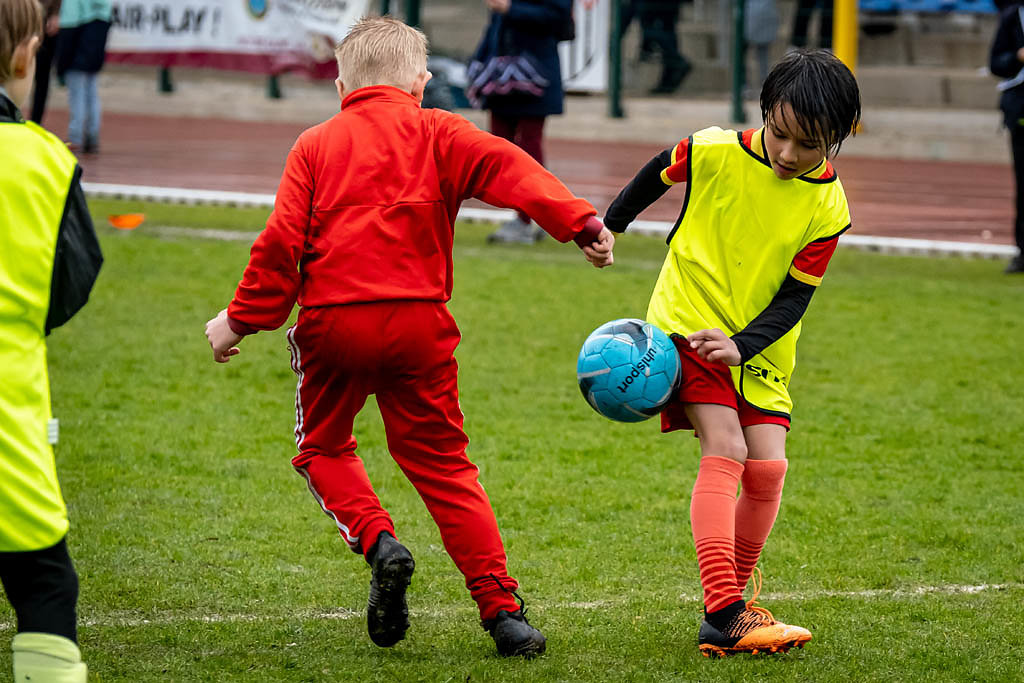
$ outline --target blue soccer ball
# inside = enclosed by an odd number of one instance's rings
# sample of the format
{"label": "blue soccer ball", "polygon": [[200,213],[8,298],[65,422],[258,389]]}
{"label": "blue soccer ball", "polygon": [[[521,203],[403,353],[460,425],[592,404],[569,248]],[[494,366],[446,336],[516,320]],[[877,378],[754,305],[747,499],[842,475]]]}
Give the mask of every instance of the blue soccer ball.
{"label": "blue soccer ball", "polygon": [[577,378],[582,393],[590,405],[603,416],[620,422],[639,422],[654,416],[664,408],[678,388],[681,374],[681,367],[678,352],[672,340],[658,327],[639,319],[619,319],[603,324],[592,332],[585,341],[579,354],[577,365]]}

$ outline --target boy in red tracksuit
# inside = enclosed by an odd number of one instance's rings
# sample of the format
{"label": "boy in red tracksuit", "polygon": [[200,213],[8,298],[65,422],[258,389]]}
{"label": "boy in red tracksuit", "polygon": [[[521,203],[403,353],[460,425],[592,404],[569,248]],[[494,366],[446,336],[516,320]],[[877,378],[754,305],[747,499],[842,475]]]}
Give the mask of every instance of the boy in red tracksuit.
{"label": "boy in red tracksuit", "polygon": [[409,625],[405,593],[415,566],[411,553],[396,540],[393,522],[378,501],[356,449],[352,422],[370,394],[376,394],[392,456],[422,497],[479,610],[481,621],[503,655],[533,656],[545,650],[545,637],[527,622],[513,597],[518,584],[507,572],[505,552],[489,501],[465,452],[467,442],[458,397],[455,350],[461,335],[446,306],[452,291],[453,227],[460,203],[469,196],[525,212],[560,242],[573,239],[597,268],[612,264],[613,238],[589,203],[575,197],[553,176],[515,145],[483,132],[456,114],[419,107],[428,79],[426,38],[418,31],[390,18],[372,18],[359,21],[338,47],[340,114],[304,132],[291,149],[268,224],[252,247],[250,260],[230,306],[207,324],[206,332],[217,362],[227,362],[244,335],[282,326],[297,300],[300,308],[297,324],[288,331],[293,369],[298,376],[296,440],[299,452],[292,462],[352,550],[363,554],[372,569],[367,618],[370,638],[384,648],[401,641]]}

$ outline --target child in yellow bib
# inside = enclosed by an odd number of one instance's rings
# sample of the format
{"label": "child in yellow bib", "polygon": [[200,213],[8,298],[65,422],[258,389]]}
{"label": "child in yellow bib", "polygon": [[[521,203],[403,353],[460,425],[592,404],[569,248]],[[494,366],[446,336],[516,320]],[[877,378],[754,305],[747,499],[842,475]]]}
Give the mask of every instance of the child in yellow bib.
{"label": "child in yellow bib", "polygon": [[46,336],[76,313],[86,301],[103,259],[80,184],[81,169],[73,155],[58,138],[23,117],[20,108],[33,84],[36,54],[42,30],[42,10],[37,0],[0,0],[0,150],[4,151],[0,171],[0,450],[0,582],[17,618],[17,632],[11,644],[14,679],[17,683],[85,683],[88,674],[77,644],[76,606],[79,582],[65,542],[69,523],[56,472],[47,359]]}
{"label": "child in yellow bib", "polygon": [[700,440],[701,461],[691,500],[691,521],[704,596],[705,617],[698,634],[698,645],[705,656],[783,651],[811,640],[810,631],[776,621],[765,609],[743,602],[742,591],[752,574],[778,512],[786,469],[785,444],[792,406],[788,388],[794,370],[801,319],[843,232],[850,228],[850,214],[841,182],[829,161],[860,120],[860,92],[851,72],[828,51],[795,49],[778,63],[765,81],[760,98],[763,127],[739,132],[712,127],[699,131],[653,158],[617,196],[604,218],[607,228],[620,232],[673,184],[686,183],[681,214],[668,239],[669,250],[648,307],[647,319],[674,337],[684,370],[679,395],[662,413],[662,430],[693,429]]}

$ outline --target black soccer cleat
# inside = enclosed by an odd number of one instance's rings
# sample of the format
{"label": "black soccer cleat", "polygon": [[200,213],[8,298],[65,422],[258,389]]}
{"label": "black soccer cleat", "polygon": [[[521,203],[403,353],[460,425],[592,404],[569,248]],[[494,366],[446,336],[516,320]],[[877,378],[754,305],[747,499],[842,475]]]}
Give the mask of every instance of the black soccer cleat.
{"label": "black soccer cleat", "polygon": [[525,658],[531,658],[544,652],[546,648],[546,639],[540,631],[528,623],[520,608],[513,612],[499,610],[495,618],[483,622],[484,628],[488,631],[495,642],[499,654],[504,657],[521,656]]}
{"label": "black soccer cleat", "polygon": [[409,550],[387,532],[382,532],[379,536],[370,561],[372,572],[367,609],[367,624],[369,637],[378,647],[391,647],[404,638],[409,626],[408,609],[405,597],[416,564]]}

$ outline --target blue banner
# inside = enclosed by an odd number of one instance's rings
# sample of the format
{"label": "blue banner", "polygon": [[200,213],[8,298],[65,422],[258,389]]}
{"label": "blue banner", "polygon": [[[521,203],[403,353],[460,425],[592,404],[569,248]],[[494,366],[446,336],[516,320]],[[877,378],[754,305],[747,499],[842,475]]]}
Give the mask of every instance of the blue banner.
{"label": "blue banner", "polygon": [[903,11],[908,12],[939,13],[957,12],[974,13],[993,13],[997,11],[993,0],[859,0],[859,9],[864,12],[871,12],[894,13]]}

